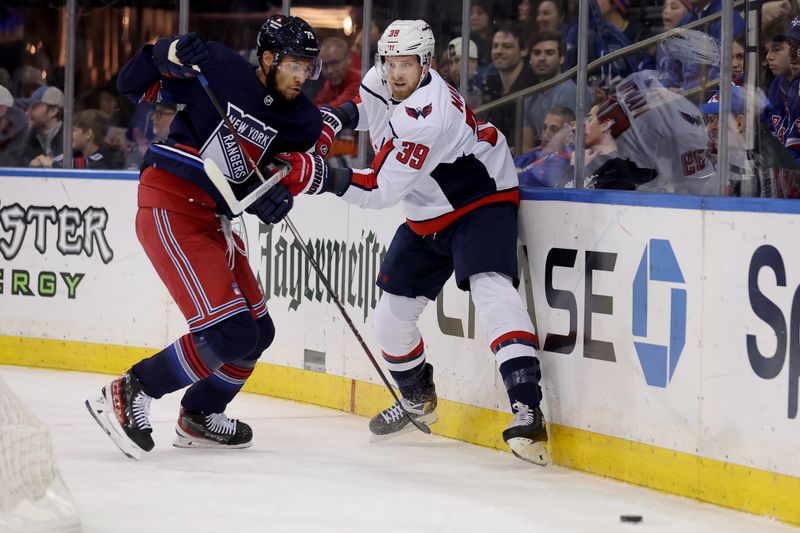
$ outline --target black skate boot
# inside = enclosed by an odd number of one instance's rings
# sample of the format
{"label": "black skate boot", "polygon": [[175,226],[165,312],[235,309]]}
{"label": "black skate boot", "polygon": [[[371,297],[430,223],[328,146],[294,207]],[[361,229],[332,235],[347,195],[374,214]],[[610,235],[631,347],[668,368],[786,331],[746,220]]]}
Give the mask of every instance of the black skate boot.
{"label": "black skate boot", "polygon": [[509,427],[502,434],[504,440],[510,447],[514,455],[523,460],[542,466],[547,466],[550,462],[550,456],[546,449],[547,435],[544,418],[539,406],[533,409],[518,401],[512,405],[513,419]]}
{"label": "black skate boot", "polygon": [[252,431],[249,425],[238,420],[229,418],[223,413],[208,413],[189,411],[182,407],[176,426],[177,437],[172,445],[179,448],[219,448],[238,449],[252,446]]}
{"label": "black skate boot", "polygon": [[138,379],[132,372],[130,370],[103,388],[99,397],[93,400],[86,400],[85,405],[96,421],[122,452],[125,456],[139,460],[145,452],[152,450],[154,446],[154,442],[151,436],[152,430],[149,420],[150,403],[152,398],[143,391],[142,386]]}
{"label": "black skate boot", "polygon": [[[378,438],[388,438],[412,431],[416,428],[405,415],[401,406],[398,402],[373,417],[369,424],[370,431]],[[400,401],[408,412],[410,417],[417,421],[428,425],[438,421],[438,416],[435,411],[437,404],[437,398],[435,394],[416,402],[401,397]]]}
{"label": "black skate boot", "polygon": [[429,363],[425,363],[420,373],[411,384],[398,382],[402,395],[400,403],[396,403],[374,416],[369,423],[370,430],[377,438],[372,440],[380,440],[412,431],[416,428],[403,413],[403,406],[408,412],[411,418],[425,424],[432,424],[439,420],[435,411],[437,404],[437,397],[433,380],[433,368]]}

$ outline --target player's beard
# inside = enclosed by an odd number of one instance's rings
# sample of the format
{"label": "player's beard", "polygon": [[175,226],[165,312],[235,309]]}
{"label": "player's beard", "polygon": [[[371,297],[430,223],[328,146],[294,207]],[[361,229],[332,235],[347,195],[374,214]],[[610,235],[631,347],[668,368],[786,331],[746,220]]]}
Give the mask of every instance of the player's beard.
{"label": "player's beard", "polygon": [[288,98],[278,90],[276,82],[276,69],[272,67],[266,75],[266,86],[275,99],[282,104],[287,104],[291,103],[296,99],[292,98],[293,99]]}

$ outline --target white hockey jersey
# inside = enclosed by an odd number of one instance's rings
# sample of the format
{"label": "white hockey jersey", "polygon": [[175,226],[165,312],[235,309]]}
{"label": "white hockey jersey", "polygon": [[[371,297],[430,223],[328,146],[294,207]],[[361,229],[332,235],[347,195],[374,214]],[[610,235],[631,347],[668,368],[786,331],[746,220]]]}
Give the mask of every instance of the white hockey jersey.
{"label": "white hockey jersey", "polygon": [[657,178],[639,187],[639,191],[668,192],[687,194],[715,194],[718,188],[717,174],[712,162],[708,157],[709,137],[701,112],[695,105],[682,96],[668,90],[660,84],[652,71],[641,71],[630,75],[618,84],[616,92],[620,103],[630,121],[631,127],[617,138],[618,150],[622,156],[635,162],[638,166],[657,170]]}
{"label": "white hockey jersey", "polygon": [[353,169],[352,183],[343,196],[346,201],[367,208],[382,208],[401,203],[409,227],[417,234],[428,235],[440,231],[462,216],[483,205],[500,202],[519,202],[518,179],[505,136],[489,123],[479,124],[463,97],[434,71],[430,69],[430,78],[404,101],[398,102],[391,98],[390,90],[383,82],[374,66],[363,79],[360,91],[358,130],[368,130],[376,156],[370,169]]}

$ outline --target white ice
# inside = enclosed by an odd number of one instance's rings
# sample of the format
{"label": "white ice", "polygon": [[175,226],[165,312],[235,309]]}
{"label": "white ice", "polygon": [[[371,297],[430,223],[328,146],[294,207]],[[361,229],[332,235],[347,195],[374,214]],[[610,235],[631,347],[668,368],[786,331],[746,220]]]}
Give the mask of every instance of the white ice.
{"label": "white ice", "polygon": [[[51,431],[60,469],[80,509],[84,533],[321,532],[625,532],[757,532],[797,530],[775,521],[557,467],[542,468],[522,462],[507,453],[416,432],[380,443],[370,443],[366,419],[333,410],[243,393],[229,406],[228,413],[253,425],[255,445],[250,449],[221,451],[175,449],[171,445],[180,397],[177,393],[152,403],[155,449],[138,462],[125,458],[92,419],[82,402],[98,392],[111,376],[0,366],[0,375]],[[619,523],[621,514],[643,515],[643,521],[637,525]]]}

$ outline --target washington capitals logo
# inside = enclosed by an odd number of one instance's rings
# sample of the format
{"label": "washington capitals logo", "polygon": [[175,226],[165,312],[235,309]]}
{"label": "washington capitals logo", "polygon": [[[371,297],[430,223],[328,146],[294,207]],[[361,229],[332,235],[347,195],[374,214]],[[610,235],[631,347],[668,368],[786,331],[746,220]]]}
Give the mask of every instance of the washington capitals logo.
{"label": "washington capitals logo", "polygon": [[418,119],[419,117],[426,118],[432,111],[432,103],[431,103],[422,108],[417,108],[405,107],[407,114],[414,119]]}

